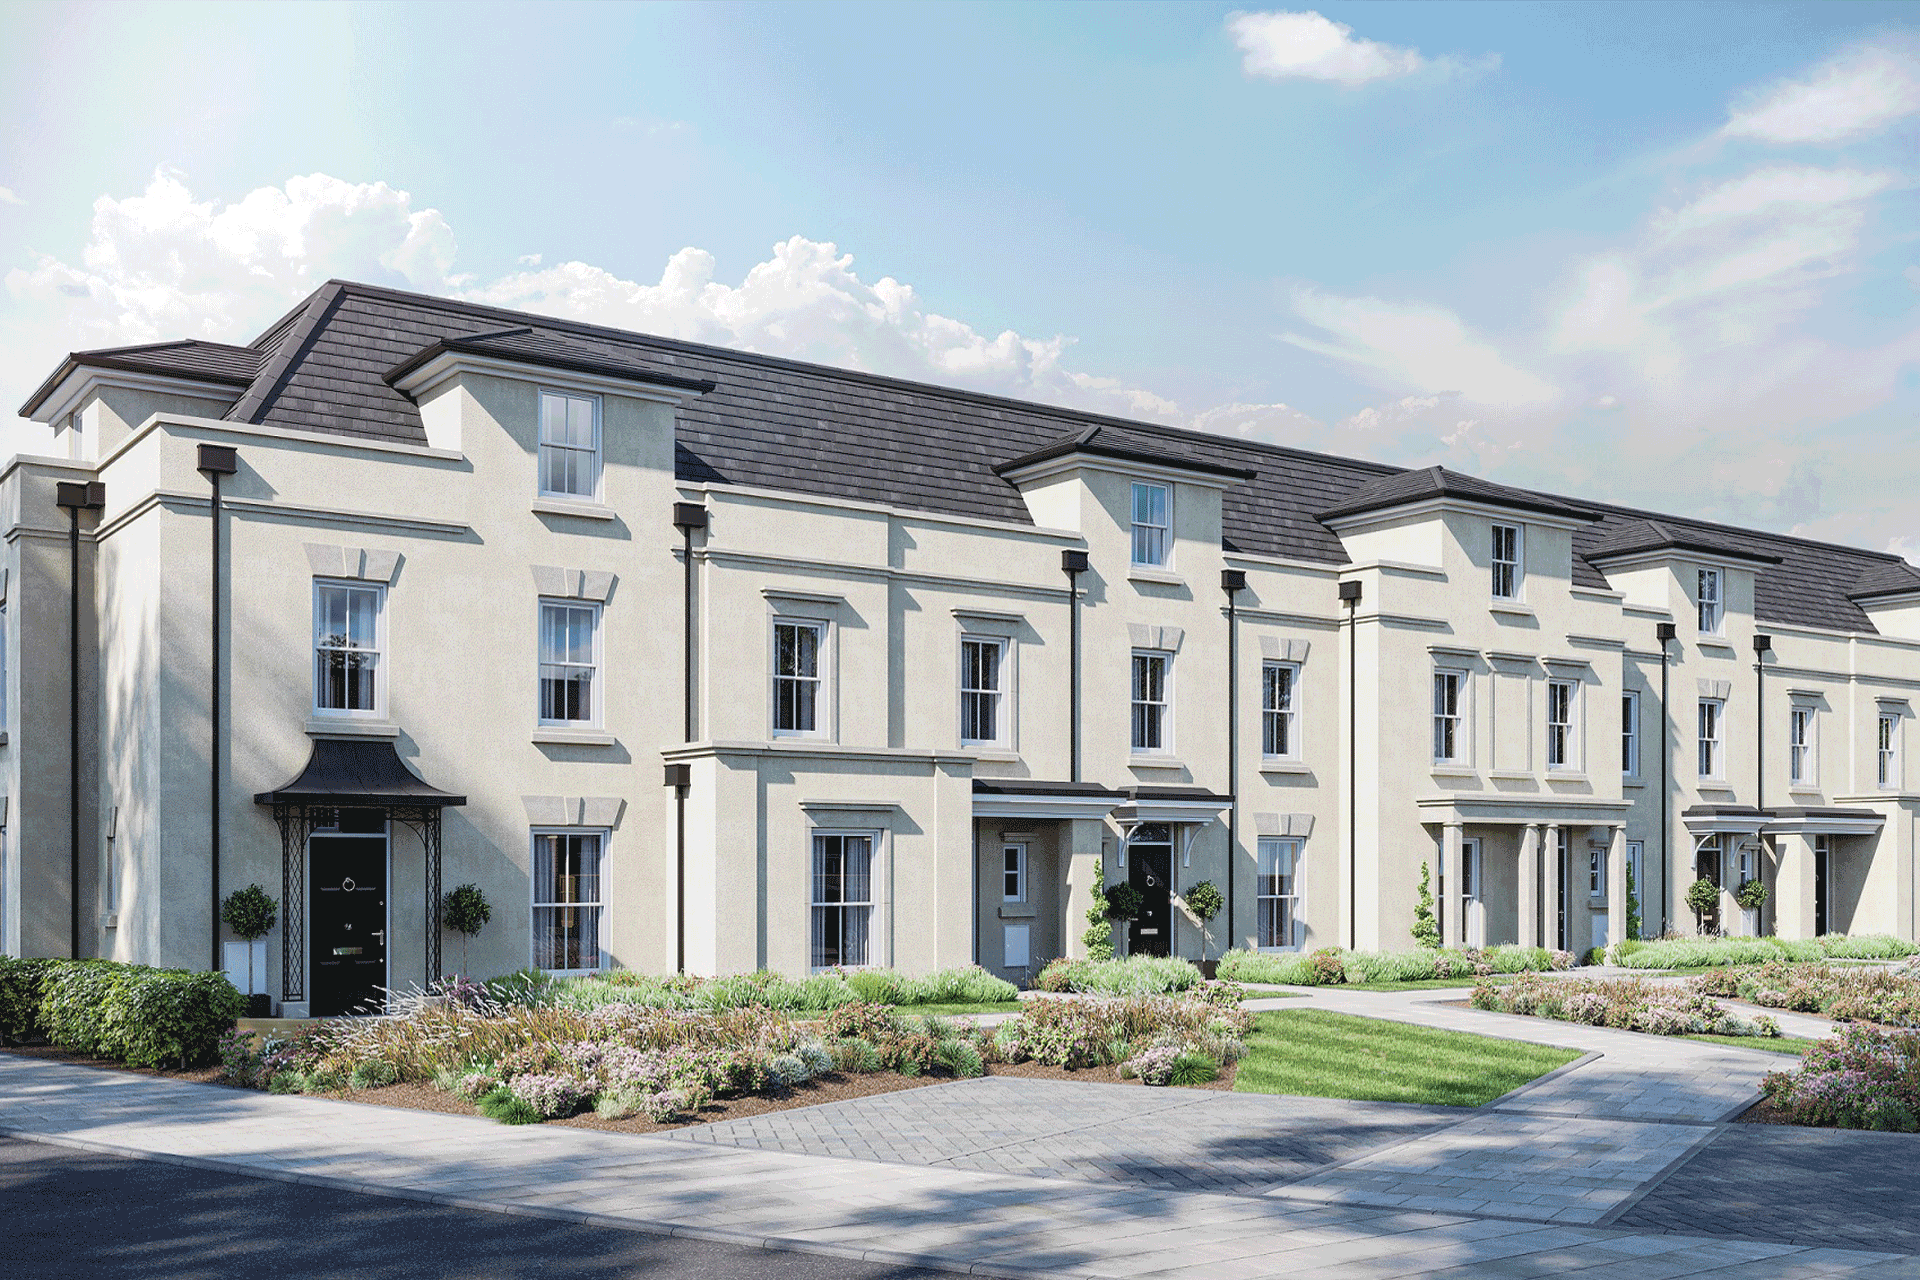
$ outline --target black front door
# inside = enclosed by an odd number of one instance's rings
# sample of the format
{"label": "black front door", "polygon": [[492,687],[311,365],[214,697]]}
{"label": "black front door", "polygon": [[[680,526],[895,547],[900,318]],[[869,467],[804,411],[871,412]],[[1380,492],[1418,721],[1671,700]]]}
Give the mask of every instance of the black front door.
{"label": "black front door", "polygon": [[[1701,845],[1696,855],[1696,878],[1710,880],[1717,890],[1721,886],[1723,856],[1719,837],[1715,837]],[[1703,933],[1718,935],[1721,931],[1720,913],[1716,896],[1714,908],[1700,915]]]}
{"label": "black front door", "polygon": [[311,933],[313,972],[311,1011],[314,1017],[377,1011],[383,1006],[387,975],[387,842],[383,836],[314,836],[310,843],[313,889]]}
{"label": "black front door", "polygon": [[1814,909],[1816,936],[1828,934],[1831,930],[1830,882],[1831,874],[1831,837],[1821,836],[1815,838],[1814,867],[1815,904]]}
{"label": "black front door", "polygon": [[1131,885],[1141,894],[1143,903],[1140,913],[1132,923],[1129,938],[1129,954],[1166,956],[1171,953],[1171,924],[1170,891],[1172,856],[1171,828],[1165,825],[1149,824],[1137,829],[1127,847]]}

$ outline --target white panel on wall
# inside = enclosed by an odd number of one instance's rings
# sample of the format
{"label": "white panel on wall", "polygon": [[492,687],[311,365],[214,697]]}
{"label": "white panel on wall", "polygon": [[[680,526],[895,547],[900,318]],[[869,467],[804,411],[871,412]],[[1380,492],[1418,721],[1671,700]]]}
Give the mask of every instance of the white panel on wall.
{"label": "white panel on wall", "polygon": [[1025,968],[1029,963],[1030,925],[1007,925],[1004,929],[1004,945],[1003,968]]}

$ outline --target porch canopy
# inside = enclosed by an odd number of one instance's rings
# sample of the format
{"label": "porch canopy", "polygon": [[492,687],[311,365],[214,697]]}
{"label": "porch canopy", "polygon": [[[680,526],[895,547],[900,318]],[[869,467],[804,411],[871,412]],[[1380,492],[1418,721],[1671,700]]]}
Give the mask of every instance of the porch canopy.
{"label": "porch canopy", "polygon": [[271,808],[281,834],[283,871],[282,898],[282,999],[288,1001],[304,1000],[306,859],[309,836],[318,827],[335,825],[341,810],[360,809],[383,811],[387,820],[410,826],[421,839],[425,862],[426,977],[430,981],[439,974],[441,930],[441,812],[445,807],[466,805],[466,797],[442,790],[424,781],[400,759],[393,740],[385,738],[315,738],[308,762],[298,775],[277,789],[256,794],[255,803]]}

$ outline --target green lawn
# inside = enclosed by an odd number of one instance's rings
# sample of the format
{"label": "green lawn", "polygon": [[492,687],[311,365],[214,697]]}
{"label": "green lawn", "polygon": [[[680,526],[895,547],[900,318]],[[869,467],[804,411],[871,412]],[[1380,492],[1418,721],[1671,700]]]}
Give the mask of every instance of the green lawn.
{"label": "green lawn", "polygon": [[1338,984],[1328,989],[1334,991],[1364,991],[1385,992],[1453,988],[1472,988],[1484,982],[1498,983],[1507,979],[1508,975],[1496,975],[1488,978],[1470,977],[1461,978]]}
{"label": "green lawn", "polygon": [[1785,1037],[1732,1036],[1711,1034],[1697,1034],[1681,1037],[1687,1039],[1709,1043],[1722,1044],[1740,1048],[1755,1049],[1796,1056],[1804,1054],[1806,1050],[1819,1041],[1805,1038]]}
{"label": "green lawn", "polygon": [[1259,1012],[1235,1080],[1235,1091],[1465,1106],[1478,1106],[1580,1056],[1578,1051],[1310,1009]]}
{"label": "green lawn", "polygon": [[942,1016],[958,1014],[991,1013],[1018,1013],[1021,1001],[1015,1000],[980,1003],[934,1003],[893,1006],[895,1013],[904,1016]]}

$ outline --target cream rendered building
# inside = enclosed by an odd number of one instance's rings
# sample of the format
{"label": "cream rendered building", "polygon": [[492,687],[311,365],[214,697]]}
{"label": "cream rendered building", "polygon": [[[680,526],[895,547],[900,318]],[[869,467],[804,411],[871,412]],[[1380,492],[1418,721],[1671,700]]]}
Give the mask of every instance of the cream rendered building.
{"label": "cream rendered building", "polygon": [[[1121,945],[1197,958],[1234,947],[1405,947],[1422,864],[1437,873],[1448,941],[1588,947],[1627,935],[1629,865],[1644,931],[1698,927],[1681,895],[1700,873],[1724,886],[1715,926],[1731,932],[1916,931],[1913,785],[1903,749],[1920,674],[1920,576],[1893,557],[1506,488],[1437,469],[1410,472],[335,281],[245,348],[189,341],[71,356],[22,410],[55,426],[62,458],[16,457],[4,472],[4,729],[0,771],[0,950],[201,967],[230,961],[216,900],[257,881],[284,905],[254,985],[288,1012],[335,1012],[459,965],[437,905],[445,888],[475,883],[494,905],[465,967],[727,972],[873,963],[920,971],[975,961],[1014,978],[1078,952],[1096,869],[1141,887],[1149,905]],[[1205,935],[1178,895],[1205,879],[1231,904]],[[1776,889],[1760,913],[1742,912],[1731,893],[1753,877]]]}

